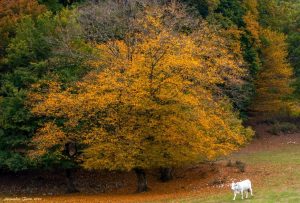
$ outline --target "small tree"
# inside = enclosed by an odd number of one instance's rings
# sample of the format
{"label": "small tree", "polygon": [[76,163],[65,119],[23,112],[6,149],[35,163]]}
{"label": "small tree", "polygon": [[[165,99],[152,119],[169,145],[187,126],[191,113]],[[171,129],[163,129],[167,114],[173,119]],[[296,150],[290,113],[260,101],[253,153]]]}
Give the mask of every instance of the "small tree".
{"label": "small tree", "polygon": [[256,84],[257,91],[256,94],[256,98],[253,105],[253,109],[258,112],[270,115],[276,116],[280,116],[287,111],[289,111],[290,102],[285,98],[293,92],[293,90],[290,85],[292,81],[293,71],[290,65],[287,61],[287,57],[288,53],[284,34],[272,31],[268,29],[264,29],[261,31],[262,37],[262,57],[263,69],[259,72]]}

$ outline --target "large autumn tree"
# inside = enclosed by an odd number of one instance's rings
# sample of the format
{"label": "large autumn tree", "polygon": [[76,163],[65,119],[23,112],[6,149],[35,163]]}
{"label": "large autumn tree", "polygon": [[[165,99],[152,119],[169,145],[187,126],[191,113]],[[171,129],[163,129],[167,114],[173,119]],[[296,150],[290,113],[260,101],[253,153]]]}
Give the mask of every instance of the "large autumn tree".
{"label": "large autumn tree", "polygon": [[252,136],[252,131],[242,126],[241,122],[233,111],[231,105],[227,99],[217,93],[217,85],[223,84],[228,85],[234,82],[240,82],[240,78],[246,74],[240,66],[240,61],[235,58],[226,47],[222,38],[212,31],[204,21],[200,23],[198,29],[188,35],[177,30],[178,24],[172,24],[173,15],[180,11],[173,5],[164,8],[156,7],[147,8],[133,21],[135,28],[132,32],[127,34],[124,40],[114,40],[101,44],[93,44],[96,57],[88,62],[95,69],[70,88],[58,82],[47,82],[35,85],[31,97],[32,111],[35,115],[47,118],[47,122],[38,130],[36,136],[33,141],[37,148],[30,155],[39,157],[51,152],[62,156],[66,143],[77,143],[82,153],[78,158],[82,161],[83,166],[88,169],[135,170],[138,178],[138,192],[147,191],[147,184],[144,170],[153,168],[179,166],[214,159],[220,156],[229,154],[247,141]]}

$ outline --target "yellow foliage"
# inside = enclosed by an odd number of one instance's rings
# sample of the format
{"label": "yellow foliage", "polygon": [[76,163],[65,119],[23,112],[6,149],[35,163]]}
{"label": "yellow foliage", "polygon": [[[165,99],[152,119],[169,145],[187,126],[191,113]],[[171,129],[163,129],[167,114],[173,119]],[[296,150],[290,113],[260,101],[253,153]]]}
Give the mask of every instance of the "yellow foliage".
{"label": "yellow foliage", "polygon": [[245,26],[246,30],[250,33],[252,38],[253,38],[253,45],[258,46],[260,45],[260,29],[259,18],[258,5],[257,0],[246,0],[245,3],[246,8],[247,6],[248,11],[243,17],[244,23],[245,21]]}
{"label": "yellow foliage", "polygon": [[[49,123],[45,123],[43,127],[39,129],[32,141],[36,144],[37,148],[38,149],[30,151],[30,156],[32,157],[36,157],[44,155],[47,151],[48,150],[55,146],[66,142],[66,136],[64,132],[54,123],[52,122],[47,122]],[[63,148],[58,149],[61,151],[62,149]]]}
{"label": "yellow foliage", "polygon": [[[94,66],[94,70],[88,74],[73,87],[65,90],[57,88],[57,83],[49,84],[49,90],[41,100],[39,96],[32,96],[32,112],[37,115],[49,117],[61,121],[61,127],[55,126],[52,130],[42,130],[45,140],[61,141],[64,136],[68,139],[82,143],[86,146],[81,157],[84,167],[91,169],[130,170],[134,168],[149,168],[175,166],[213,159],[219,156],[226,155],[235,150],[249,139],[253,133],[250,129],[244,128],[226,99],[213,94],[216,85],[239,82],[245,74],[244,70],[240,67],[240,62],[225,44],[224,39],[217,35],[204,22],[199,30],[190,35],[177,33],[162,23],[161,18],[163,10],[154,10],[148,9],[145,17],[136,21],[140,31],[129,35],[125,41],[116,40],[94,46],[99,54],[96,60],[88,62]],[[44,146],[38,134],[35,143]],[[50,141],[49,145],[56,144]]]}
{"label": "yellow foliage", "polygon": [[260,38],[259,40],[260,34],[260,26],[258,21],[258,17],[251,13],[252,12],[247,12],[243,19],[246,25],[246,30],[250,32],[252,37],[253,37],[255,43],[258,44],[260,43]]}
{"label": "yellow foliage", "polygon": [[292,68],[288,62],[287,59],[288,52],[284,34],[273,31],[269,29],[262,29],[262,35],[265,41],[265,45],[262,47],[263,69],[259,72],[256,87],[257,85],[257,95],[253,107],[254,111],[263,112],[268,114],[279,115],[290,108],[290,104],[285,98],[293,92],[293,90],[290,85],[292,81],[293,72]]}
{"label": "yellow foliage", "polygon": [[236,60],[242,61],[242,53],[241,42],[241,37],[243,33],[243,31],[242,31],[236,27],[232,26],[233,27],[230,27],[223,32],[226,38],[226,39],[228,46],[227,45],[228,49],[232,52],[230,53],[234,54],[236,57],[235,61]]}

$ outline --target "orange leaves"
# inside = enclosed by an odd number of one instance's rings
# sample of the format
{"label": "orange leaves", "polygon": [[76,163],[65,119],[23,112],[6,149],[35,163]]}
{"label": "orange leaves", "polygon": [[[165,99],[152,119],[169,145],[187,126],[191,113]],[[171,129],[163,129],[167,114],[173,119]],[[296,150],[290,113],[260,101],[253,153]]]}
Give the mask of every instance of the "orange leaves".
{"label": "orange leaves", "polygon": [[259,40],[260,34],[260,26],[258,20],[258,16],[256,16],[250,12],[246,12],[248,13],[243,17],[243,19],[246,25],[246,30],[250,33],[254,40],[254,42],[257,46],[260,42],[260,38]]}
{"label": "orange leaves", "polygon": [[292,81],[293,72],[291,67],[287,61],[287,46],[284,34],[277,33],[268,29],[263,29],[262,33],[265,43],[262,48],[263,64],[263,69],[259,72],[257,82],[257,93],[255,105],[253,108],[254,110],[275,116],[279,116],[290,108],[290,102],[284,98],[291,94],[293,90],[290,85]]}
{"label": "orange leaves", "polygon": [[[39,129],[32,141],[37,147],[37,148],[31,151],[30,152],[30,156],[33,157],[38,157],[43,155],[48,152],[46,151],[48,150],[55,146],[60,144],[61,143],[66,141],[66,136],[64,132],[55,124],[52,122],[47,122],[49,123],[45,123],[43,127]],[[60,151],[63,149],[61,148],[58,150]]]}
{"label": "orange leaves", "polygon": [[35,0],[17,0],[13,1],[7,0],[1,0],[0,5],[0,14],[1,12],[0,24],[1,26],[3,29],[7,27],[2,27],[3,26],[7,26],[10,24],[14,24],[26,15],[31,15],[35,17],[36,17],[40,14],[46,10],[46,7],[39,5],[37,1]]}
{"label": "orange leaves", "polygon": [[[213,96],[213,91],[219,83],[227,83],[229,79],[238,81],[244,73],[243,69],[239,66],[240,61],[232,54],[226,45],[222,44],[225,40],[214,32],[205,23],[197,32],[190,35],[177,33],[162,23],[163,9],[152,10],[148,9],[145,17],[139,19],[135,22],[140,31],[128,34],[124,41],[117,40],[95,45],[97,58],[89,62],[95,69],[69,89],[56,88],[56,84],[51,84],[48,92],[34,105],[32,112],[37,115],[45,116],[60,123],[62,132],[66,133],[68,138],[84,144],[82,160],[84,167],[91,169],[130,170],[136,167],[145,168],[154,168],[164,166],[177,166],[215,158],[218,156],[225,155],[244,143],[252,135],[252,131],[248,130],[243,127],[227,101],[223,98]],[[57,129],[51,134],[58,139],[61,135]],[[45,139],[49,139],[47,133],[45,133]],[[39,145],[39,138],[34,141]]]}
{"label": "orange leaves", "polygon": [[15,33],[15,29],[16,25],[25,15],[29,15],[35,17],[36,17],[41,13],[46,11],[46,7],[39,5],[37,1],[35,0],[13,0],[15,1],[7,0],[1,0],[0,3],[0,34],[1,38],[0,43],[0,51],[4,51],[4,50],[8,44],[9,38],[11,38]]}

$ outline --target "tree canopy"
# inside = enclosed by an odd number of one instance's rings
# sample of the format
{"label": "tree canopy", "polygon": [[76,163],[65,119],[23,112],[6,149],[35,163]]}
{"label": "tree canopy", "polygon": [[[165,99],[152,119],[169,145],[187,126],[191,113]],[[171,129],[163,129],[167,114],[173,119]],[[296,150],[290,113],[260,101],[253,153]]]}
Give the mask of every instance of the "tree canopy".
{"label": "tree canopy", "polygon": [[[189,35],[176,32],[170,27],[165,26],[161,18],[164,12],[157,7],[144,11],[146,15],[136,21],[136,30],[123,40],[114,40],[94,45],[97,55],[96,60],[88,61],[95,69],[72,87],[65,89],[58,83],[48,83],[48,93],[38,91],[29,97],[35,102],[32,112],[37,115],[49,117],[49,121],[40,129],[34,140],[39,148],[35,152],[43,154],[49,149],[55,149],[61,152],[65,143],[71,141],[83,144],[83,153],[81,157],[84,167],[95,169],[126,170],[176,166],[212,159],[227,154],[243,144],[251,137],[252,131],[243,127],[233,111],[231,106],[227,99],[214,94],[214,86],[225,83],[229,80],[239,81],[244,72],[230,52],[219,44],[223,39],[211,31],[204,22],[198,31]],[[213,58],[217,54],[220,58]]]}

